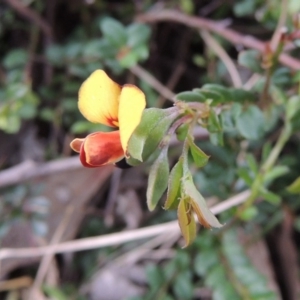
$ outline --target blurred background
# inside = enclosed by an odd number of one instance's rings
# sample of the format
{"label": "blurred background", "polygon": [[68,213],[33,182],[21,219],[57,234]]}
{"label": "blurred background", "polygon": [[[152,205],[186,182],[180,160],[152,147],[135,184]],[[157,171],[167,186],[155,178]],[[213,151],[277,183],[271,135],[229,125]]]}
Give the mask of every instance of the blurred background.
{"label": "blurred background", "polygon": [[[286,96],[299,95],[300,67],[299,0],[176,0],[162,1],[140,0],[124,1],[112,0],[1,0],[0,5],[0,279],[0,299],[10,300],[79,299],[104,300],[132,299],[190,300],[279,299],[296,300],[300,292],[299,269],[300,230],[299,199],[300,188],[287,193],[286,187],[299,177],[300,161],[299,122],[295,121],[294,136],[287,142],[279,159],[281,168],[270,177],[269,192],[243,214],[242,220],[234,220],[237,208],[226,208],[218,218],[228,225],[220,230],[200,229],[196,240],[190,247],[182,249],[183,243],[176,221],[176,211],[164,211],[162,202],[154,212],[148,212],[146,204],[147,177],[151,161],[134,168],[124,170],[109,166],[92,169],[84,169],[68,145],[72,139],[99,130],[110,130],[101,125],[88,123],[77,109],[77,95],[81,84],[95,69],[104,69],[112,79],[120,84],[132,83],[140,87],[146,95],[148,107],[170,108],[174,94],[212,83],[228,87],[245,88],[254,94],[254,104],[258,102],[267,78],[271,83],[272,112],[266,125],[262,125],[260,113],[249,114],[250,123],[239,122],[236,129],[227,117],[223,119],[224,139],[223,147],[211,140],[207,131],[199,127],[195,132],[196,143],[211,157],[209,163],[202,169],[192,166],[195,183],[210,205],[215,205],[248,188],[257,169],[276,141],[283,125],[282,113]],[[285,58],[280,57],[280,63],[269,66],[268,54],[280,36],[282,25],[296,35],[284,45]],[[169,153],[171,166],[177,161],[182,145],[174,138]],[[52,252],[35,250],[52,244]],[[82,241],[68,246],[66,241]],[[138,231],[145,227],[149,231]],[[18,248],[27,250],[14,252]]]}

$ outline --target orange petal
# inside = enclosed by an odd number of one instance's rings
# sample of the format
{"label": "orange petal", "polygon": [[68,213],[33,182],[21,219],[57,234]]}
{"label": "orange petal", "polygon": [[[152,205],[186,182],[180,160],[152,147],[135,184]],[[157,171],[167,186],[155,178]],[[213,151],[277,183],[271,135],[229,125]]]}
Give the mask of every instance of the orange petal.
{"label": "orange petal", "polygon": [[95,70],[83,83],[79,91],[79,97],[78,106],[80,111],[85,118],[91,122],[96,123],[100,123],[105,125],[114,127],[118,127],[118,115],[119,99],[121,88],[118,84],[111,80],[103,70]]}
{"label": "orange petal", "polygon": [[80,153],[81,146],[85,139],[81,139],[78,138],[74,139],[72,142],[71,140],[70,146],[72,149],[74,151],[78,153]]}
{"label": "orange petal", "polygon": [[139,124],[141,120],[142,113],[146,105],[145,95],[139,88],[134,85],[128,84],[123,86],[120,97],[119,108],[119,112],[118,116],[119,120],[120,136],[122,147],[126,154],[128,142],[133,132]]}
{"label": "orange petal", "polygon": [[91,167],[100,166],[118,161],[124,157],[124,153],[121,144],[120,139],[120,135],[119,131],[114,131],[112,132],[96,132],[91,134],[87,136],[81,148],[80,155],[81,162],[85,166]]}

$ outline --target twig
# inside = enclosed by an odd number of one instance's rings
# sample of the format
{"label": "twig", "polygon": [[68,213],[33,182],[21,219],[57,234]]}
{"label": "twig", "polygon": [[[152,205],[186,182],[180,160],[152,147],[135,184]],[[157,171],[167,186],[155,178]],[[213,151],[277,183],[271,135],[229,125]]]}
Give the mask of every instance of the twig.
{"label": "twig", "polygon": [[201,30],[200,33],[201,36],[207,45],[221,60],[224,64],[227,69],[227,70],[231,77],[233,84],[235,88],[239,88],[242,87],[242,81],[238,71],[235,65],[232,60],[228,54],[224,49],[212,36],[209,32],[205,30]]}
{"label": "twig", "polygon": [[[162,234],[163,233],[179,231],[179,227],[177,221],[172,221],[166,223],[124,232],[114,233],[103,236],[86,238],[62,243],[57,245],[52,245],[35,248],[20,248],[16,249],[10,248],[4,248],[0,250],[0,261],[4,259],[26,257],[26,258],[42,256],[48,254],[74,252],[116,245],[132,241],[143,239]],[[218,214],[242,203],[248,198],[250,192],[247,190],[212,207],[211,210],[214,214]]]}
{"label": "twig", "polygon": [[110,227],[112,226],[114,222],[114,218],[113,213],[114,207],[117,200],[118,193],[119,189],[122,172],[122,171],[123,170],[118,168],[113,171],[111,179],[109,191],[107,199],[107,202],[104,213],[104,221],[105,225]]}
{"label": "twig", "polygon": [[[43,282],[48,270],[48,268],[53,258],[53,253],[48,253],[42,258],[36,277],[30,291],[28,299],[33,299],[33,296],[34,290],[40,289],[40,287],[43,283]],[[74,206],[73,205],[69,205],[66,209],[63,218],[60,223],[55,232],[50,242],[50,245],[53,245],[58,244],[62,237],[69,222],[71,217],[74,210]]]}
{"label": "twig", "polygon": [[[236,45],[242,45],[251,49],[255,49],[261,52],[265,52],[265,43],[251,36],[243,35],[231,29],[225,28],[217,22],[203,18],[190,16],[173,10],[162,10],[140,15],[137,18],[138,21],[152,23],[162,21],[170,21],[180,23],[197,29],[203,30],[203,29],[214,32],[218,34],[227,40]],[[294,70],[300,70],[300,60],[283,53],[279,56],[279,60],[281,63]]]}
{"label": "twig", "polygon": [[277,24],[276,29],[273,35],[270,43],[271,45],[271,49],[274,51],[278,47],[282,34],[282,29],[286,22],[287,15],[288,11],[288,1],[286,0],[282,0],[281,5],[280,16]]}
{"label": "twig", "polygon": [[[60,172],[79,169],[83,167],[82,166],[78,157],[79,156],[75,156],[70,158],[64,158],[42,163],[35,162],[31,160],[27,160],[17,165],[5,170],[0,171],[0,188],[16,184],[32,179],[43,176],[54,174]],[[203,139],[208,137],[208,132],[204,129],[199,127],[195,132],[195,138]],[[178,142],[175,137],[170,143],[176,145]]]}
{"label": "twig", "polygon": [[18,0],[5,0],[8,5],[9,5],[22,16],[32,22],[39,28],[44,32],[44,34],[52,38],[53,34],[52,35],[52,30],[48,23],[39,16],[36,12],[29,8],[25,6],[24,6],[22,2]]}
{"label": "twig", "polygon": [[121,265],[126,263],[127,265],[130,264],[134,264],[138,261],[146,254],[170,239],[174,239],[174,235],[178,240],[179,230],[178,232],[174,231],[175,232],[167,233],[163,233],[148,241],[128,252],[123,254],[118,257],[112,262],[111,262],[107,265],[112,265],[116,264]]}
{"label": "twig", "polygon": [[78,169],[82,167],[81,163],[77,156],[75,157],[59,159],[50,162],[44,163],[39,163],[29,160],[23,162],[17,165],[6,170],[0,172],[0,188],[11,185],[19,183],[27,180],[41,176],[44,176],[52,174],[63,171]]}
{"label": "twig", "polygon": [[142,66],[137,65],[135,66],[130,68],[130,71],[135,75],[143,80],[147,83],[167,99],[171,101],[175,101],[173,99],[175,96],[175,94],[162,84],[153,76],[141,67]]}
{"label": "twig", "polygon": [[262,78],[262,75],[255,73],[247,80],[247,81],[243,86],[244,89],[247,90],[251,90],[256,83]]}
{"label": "twig", "polygon": [[[183,73],[185,69],[185,65],[182,63],[180,63],[176,65],[175,69],[172,73],[166,85],[166,86],[169,90],[173,90],[177,83]],[[165,99],[166,98],[162,95],[159,95],[158,99],[157,100],[157,107],[161,107],[163,106],[163,102]]]}
{"label": "twig", "polygon": [[32,283],[32,278],[28,276],[23,276],[17,278],[4,281],[0,281],[0,292],[6,291],[13,290],[21,289],[29,287]]}

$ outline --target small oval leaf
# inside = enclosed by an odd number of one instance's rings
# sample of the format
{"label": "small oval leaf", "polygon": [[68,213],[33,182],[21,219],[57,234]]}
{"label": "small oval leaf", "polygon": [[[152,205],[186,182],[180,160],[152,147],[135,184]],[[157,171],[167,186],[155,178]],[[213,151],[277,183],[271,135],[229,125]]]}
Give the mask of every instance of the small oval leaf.
{"label": "small oval leaf", "polygon": [[166,189],[168,185],[169,171],[169,164],[167,154],[167,148],[164,148],[160,154],[151,167],[149,172],[147,192],[147,204],[150,211],[154,210],[158,202],[162,196]]}
{"label": "small oval leaf", "polygon": [[133,133],[129,141],[127,150],[130,156],[140,161],[144,161],[153,153],[168,130],[170,126],[176,118],[178,116],[178,112],[173,109],[174,108],[168,109],[149,108],[144,110],[140,123]]}
{"label": "small oval leaf", "polygon": [[188,197],[193,209],[195,212],[198,218],[199,223],[203,225],[204,227],[209,228],[214,227],[218,228],[222,227],[222,226],[217,219],[212,213],[207,206],[205,199],[203,197],[196,188],[193,181],[192,176],[193,175],[189,174],[188,175],[182,184],[185,195]]}
{"label": "small oval leaf", "polygon": [[188,141],[189,143],[191,155],[192,155],[195,165],[200,168],[206,165],[209,159],[209,156],[207,155],[193,142],[192,137],[189,137]]}
{"label": "small oval leaf", "polygon": [[164,207],[166,209],[172,209],[177,208],[181,192],[181,181],[183,174],[183,158],[181,157],[180,156],[179,160],[172,169],[169,177],[168,186],[167,198]]}
{"label": "small oval leaf", "polygon": [[194,91],[184,91],[186,92],[182,92],[176,95],[175,99],[187,102],[199,102],[204,103],[206,101],[206,97],[200,92]]}
{"label": "small oval leaf", "polygon": [[189,206],[191,205],[184,199],[182,199],[179,204],[178,207],[178,221],[182,235],[185,241],[185,246],[183,247],[186,247],[192,243],[196,236],[196,223],[192,213],[192,211]]}
{"label": "small oval leaf", "polygon": [[106,17],[108,18],[103,19],[100,24],[100,28],[104,36],[112,45],[117,47],[120,48],[125,45],[126,45],[127,39],[127,33],[125,27],[118,21],[112,18]]}

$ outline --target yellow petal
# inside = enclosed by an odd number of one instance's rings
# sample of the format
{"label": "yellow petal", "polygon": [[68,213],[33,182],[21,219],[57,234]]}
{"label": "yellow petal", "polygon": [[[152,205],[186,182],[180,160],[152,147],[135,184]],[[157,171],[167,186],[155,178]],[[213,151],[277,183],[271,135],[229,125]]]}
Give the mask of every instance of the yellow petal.
{"label": "yellow petal", "polygon": [[139,88],[134,85],[128,84],[125,84],[122,89],[119,102],[119,116],[118,114],[120,134],[121,144],[125,154],[126,154],[128,142],[132,134],[135,129],[139,124],[141,120],[142,113],[146,105],[145,95]]}
{"label": "yellow petal", "polygon": [[121,88],[118,84],[111,80],[103,70],[96,70],[84,81],[79,91],[79,97],[78,106],[80,111],[85,118],[91,122],[96,123],[100,123],[105,125],[114,127],[118,127],[118,115],[119,99]]}

